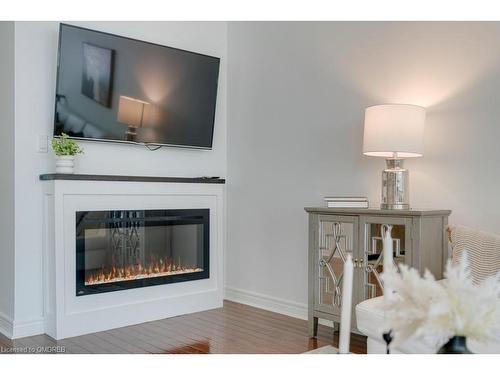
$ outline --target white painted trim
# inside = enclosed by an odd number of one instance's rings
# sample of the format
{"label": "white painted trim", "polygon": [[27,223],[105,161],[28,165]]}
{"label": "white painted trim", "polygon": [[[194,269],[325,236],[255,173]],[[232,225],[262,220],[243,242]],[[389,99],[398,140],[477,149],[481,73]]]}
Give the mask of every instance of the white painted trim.
{"label": "white painted trim", "polygon": [[225,299],[270,311],[286,315],[304,320],[307,320],[307,305],[296,302],[283,299],[255,292],[247,291],[235,288],[227,287],[225,289]]}
{"label": "white painted trim", "polygon": [[[300,304],[300,303],[282,299],[260,293],[242,290],[237,288],[225,287],[225,299],[235,302],[244,304],[285,315],[304,320],[308,320],[308,309],[307,304]],[[329,327],[333,327],[333,322],[325,319],[319,319],[319,324],[324,325]]]}
{"label": "white painted trim", "polygon": [[[60,339],[206,310],[222,307],[223,294],[224,218],[224,186],[212,184],[146,183],[106,181],[57,181],[44,183],[45,200],[44,205],[44,281],[45,333],[56,339]],[[84,210],[153,209],[160,208],[210,208],[210,278],[201,280],[196,280],[186,283],[176,283],[118,291],[114,293],[98,294],[79,297],[75,295],[75,212]]]}
{"label": "white painted trim", "polygon": [[13,328],[12,319],[5,314],[1,312],[0,313],[0,333],[10,339],[12,338]]}
{"label": "white painted trim", "polygon": [[15,339],[42,334],[45,332],[44,322],[44,318],[42,317],[34,319],[21,321],[14,321],[5,314],[0,311],[0,333],[5,336],[9,339]]}
{"label": "white painted trim", "polygon": [[40,317],[40,318],[30,320],[18,321],[14,321],[13,328],[12,339],[16,339],[31,336],[43,334],[45,331],[44,322],[44,318]]}

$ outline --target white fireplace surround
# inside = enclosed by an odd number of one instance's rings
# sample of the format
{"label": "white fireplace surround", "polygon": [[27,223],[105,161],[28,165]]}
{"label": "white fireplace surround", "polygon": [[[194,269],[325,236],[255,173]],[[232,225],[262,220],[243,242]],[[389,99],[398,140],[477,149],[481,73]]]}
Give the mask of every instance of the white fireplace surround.
{"label": "white fireplace surround", "polygon": [[[75,181],[58,179],[44,182],[44,315],[45,333],[56,339],[60,339],[199,311],[221,307],[223,300],[224,200],[224,185],[204,183],[137,182],[119,181]],[[76,284],[75,211],[162,209],[194,209],[207,207],[210,211],[210,279],[198,280],[82,296],[77,297],[75,293]]]}

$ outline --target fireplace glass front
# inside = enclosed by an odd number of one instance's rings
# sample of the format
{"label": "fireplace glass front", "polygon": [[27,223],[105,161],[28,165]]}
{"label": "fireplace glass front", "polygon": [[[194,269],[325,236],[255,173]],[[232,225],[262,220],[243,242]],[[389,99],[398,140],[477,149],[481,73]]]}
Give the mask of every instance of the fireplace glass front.
{"label": "fireplace glass front", "polygon": [[76,296],[171,283],[209,278],[209,209],[182,209],[180,210],[129,210],[107,211],[76,211]]}

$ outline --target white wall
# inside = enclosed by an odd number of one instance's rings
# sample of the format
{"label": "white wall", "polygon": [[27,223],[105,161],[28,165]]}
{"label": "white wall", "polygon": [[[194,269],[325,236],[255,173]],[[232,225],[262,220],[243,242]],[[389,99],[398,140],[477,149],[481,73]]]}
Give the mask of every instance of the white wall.
{"label": "white wall", "polygon": [[0,22],[0,79],[0,171],[1,175],[0,180],[0,333],[9,331],[14,314],[14,185],[14,81],[14,22],[5,22]]}
{"label": "white wall", "polygon": [[500,23],[462,23],[310,22],[250,23],[230,22],[228,28],[228,197],[228,231],[226,283],[229,297],[269,306],[298,315],[304,314],[307,298],[307,217],[302,207],[323,205],[322,198],[327,195],[367,195],[373,204],[379,205],[380,175],[385,161],[362,156],[363,109],[369,105],[393,102],[419,104],[428,108],[425,154],[423,158],[406,161],[411,173],[411,202],[414,207],[452,209],[451,223],[459,223],[500,233],[500,201],[498,197],[500,150]]}
{"label": "white wall", "polygon": [[[54,172],[53,154],[40,154],[36,152],[36,135],[41,134],[50,135],[52,131],[54,104],[58,28],[58,22],[15,22],[15,43],[16,71],[15,77],[16,121],[15,161],[16,217],[15,322],[27,330],[35,331],[41,328],[43,312],[42,277],[42,183],[38,181],[39,174]],[[224,177],[226,173],[226,23],[222,22],[80,22],[75,24],[94,29],[221,57],[221,62],[213,150],[207,151],[167,148],[152,152],[141,146],[95,143],[82,143],[86,153],[78,159],[77,169],[79,173],[116,174],[172,176],[196,176],[207,175]]]}

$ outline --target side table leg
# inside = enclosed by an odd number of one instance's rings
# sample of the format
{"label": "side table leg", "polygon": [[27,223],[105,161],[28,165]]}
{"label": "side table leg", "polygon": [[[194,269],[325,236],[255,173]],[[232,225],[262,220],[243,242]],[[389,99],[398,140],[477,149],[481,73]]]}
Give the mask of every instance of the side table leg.
{"label": "side table leg", "polygon": [[308,322],[309,336],[312,337],[317,337],[318,327],[318,317],[311,317]]}
{"label": "side table leg", "polygon": [[340,331],[340,325],[339,323],[334,321],[333,324],[333,332],[336,333],[336,332],[339,333]]}

